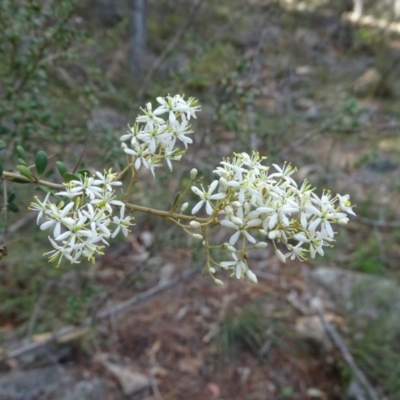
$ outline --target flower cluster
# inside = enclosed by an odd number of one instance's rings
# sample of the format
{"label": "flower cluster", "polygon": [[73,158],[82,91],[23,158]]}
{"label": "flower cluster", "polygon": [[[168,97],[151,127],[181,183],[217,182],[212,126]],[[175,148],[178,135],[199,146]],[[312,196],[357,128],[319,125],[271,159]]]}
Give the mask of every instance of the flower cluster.
{"label": "flower cluster", "polygon": [[[146,108],[142,109],[144,114],[137,117],[134,125],[130,127],[127,134],[123,135],[120,139],[122,142],[129,141],[129,146],[125,143],[122,144],[124,152],[132,157],[132,163],[137,171],[142,165],[151,171],[154,177],[154,168],[159,165],[161,160],[165,160],[170,170],[172,170],[172,165],[171,161],[180,159],[187,149],[187,145],[193,142],[191,138],[187,136],[192,133],[191,126],[189,121],[191,117],[196,118],[196,113],[199,109],[197,102],[193,97],[186,100],[178,94],[173,97],[169,96],[165,98],[160,97],[156,98],[159,105],[154,111],[150,102],[146,104]],[[176,147],[177,141],[181,142],[184,146],[184,150]],[[168,114],[167,119],[162,118],[162,114]]]}
{"label": "flower cluster", "polygon": [[[233,260],[214,264],[220,268],[233,270],[237,278],[246,277],[254,282],[258,281],[255,275],[249,268],[247,262],[247,249],[265,247],[268,243],[258,242],[257,237],[267,237],[272,241],[277,257],[281,262],[285,262],[287,258],[305,260],[309,257],[314,258],[317,253],[323,255],[325,246],[329,246],[334,240],[335,233],[331,224],[345,224],[349,221],[348,214],[355,215],[351,207],[348,195],[332,197],[331,193],[325,190],[320,198],[306,181],[299,187],[291,176],[297,170],[289,164],[285,164],[282,168],[273,163],[274,171],[270,173],[270,167],[261,164],[264,158],[255,153],[251,156],[245,153],[241,153],[232,158],[223,160],[214,172],[220,178],[213,181],[207,190],[193,186],[192,191],[200,198],[200,202],[193,207],[192,214],[197,213],[205,203],[205,211],[212,219],[219,215],[223,218],[218,222],[233,231],[228,243],[223,246],[231,252]],[[288,250],[284,255],[278,247],[278,243],[282,243]]]}
{"label": "flower cluster", "polygon": [[[47,253],[51,262],[56,261],[58,266],[64,257],[72,263],[79,263],[81,258],[84,257],[93,262],[96,255],[102,255],[102,249],[110,244],[106,241],[116,236],[120,231],[126,236],[132,219],[130,216],[125,216],[125,207],[124,203],[116,199],[114,187],[123,184],[115,180],[117,175],[108,170],[103,173],[97,172],[94,177],[82,176],[80,180],[72,180],[64,184],[65,190],[54,194],[61,198],[58,203],[51,203],[50,198],[50,191],[42,202],[35,196],[36,202],[31,203],[30,209],[38,212],[37,223],[41,230],[51,229],[52,233],[48,238],[54,250]],[[119,208],[119,213],[115,216],[113,206]]]}

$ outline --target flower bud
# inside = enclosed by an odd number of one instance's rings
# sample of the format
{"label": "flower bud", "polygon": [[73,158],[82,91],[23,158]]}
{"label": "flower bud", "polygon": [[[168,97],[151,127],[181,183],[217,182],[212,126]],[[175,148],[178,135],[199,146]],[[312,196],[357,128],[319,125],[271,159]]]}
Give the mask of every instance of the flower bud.
{"label": "flower bud", "polygon": [[196,168],[193,168],[190,172],[190,177],[192,180],[196,179],[197,175],[198,172]]}
{"label": "flower bud", "polygon": [[203,236],[199,234],[195,233],[191,235],[193,236],[193,238],[201,240],[203,239]]}
{"label": "flower bud", "polygon": [[211,267],[209,267],[209,271],[211,274],[215,274],[216,271],[215,268]]}
{"label": "flower bud", "polygon": [[276,249],[275,252],[276,255],[279,260],[283,263],[287,262],[286,261],[286,259],[282,252],[280,250]]}
{"label": "flower bud", "polygon": [[233,253],[235,253],[237,251],[236,248],[230,245],[229,244],[226,248],[227,250]]}
{"label": "flower bud", "polygon": [[337,223],[341,225],[346,225],[348,223],[349,219],[350,218],[342,218],[338,220]]}
{"label": "flower bud", "polygon": [[121,147],[123,150],[127,148],[128,147],[125,143],[121,143]]}
{"label": "flower bud", "polygon": [[186,202],[182,204],[180,211],[182,214],[187,209],[189,204],[187,203],[189,202]]}
{"label": "flower bud", "polygon": [[250,270],[247,270],[246,273],[247,277],[251,282],[256,283],[258,282],[257,279],[256,275]]}
{"label": "flower bud", "polygon": [[221,280],[217,279],[214,279],[214,283],[220,286],[222,286],[224,284]]}
{"label": "flower bud", "polygon": [[230,216],[231,215],[233,214],[233,210],[232,206],[229,205],[225,207],[225,211],[226,215]]}
{"label": "flower bud", "polygon": [[242,206],[242,205],[239,201],[235,201],[231,203],[233,207],[238,208]]}
{"label": "flower bud", "polygon": [[220,176],[219,183],[219,191],[222,192],[226,192],[227,188],[227,182],[225,178],[221,177]]}
{"label": "flower bud", "polygon": [[264,242],[261,242],[257,243],[254,247],[257,249],[263,249],[267,247],[268,245],[268,243]]}
{"label": "flower bud", "polygon": [[239,226],[243,225],[243,221],[238,217],[233,215],[233,216],[230,217],[231,221],[236,225]]}
{"label": "flower bud", "polygon": [[272,240],[274,240],[277,236],[277,232],[275,229],[274,231],[270,231],[268,234],[268,238]]}
{"label": "flower bud", "polygon": [[193,228],[198,228],[202,225],[197,221],[192,221],[188,224]]}

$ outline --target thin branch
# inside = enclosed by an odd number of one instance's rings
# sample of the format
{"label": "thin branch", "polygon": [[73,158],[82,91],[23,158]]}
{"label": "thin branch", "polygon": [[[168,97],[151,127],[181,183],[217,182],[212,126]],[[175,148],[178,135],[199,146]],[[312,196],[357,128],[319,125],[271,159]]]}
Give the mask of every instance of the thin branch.
{"label": "thin branch", "polygon": [[98,313],[93,317],[86,318],[80,325],[72,327],[66,327],[54,332],[52,336],[49,338],[40,342],[30,343],[10,351],[5,351],[0,356],[0,361],[5,361],[12,358],[16,358],[28,353],[34,351],[54,342],[77,333],[93,325],[93,323],[124,312],[130,308],[153,297],[153,296],[162,292],[189,278],[198,271],[194,269],[191,269],[164,283],[160,283],[144,292],[134,296],[131,298],[115,306],[107,308],[103,311]]}
{"label": "thin branch", "polygon": [[126,203],[126,208],[129,209],[145,213],[159,216],[165,218],[171,218],[176,220],[197,221],[201,223],[205,223],[209,222],[209,219],[205,218],[195,217],[192,215],[187,215],[175,213],[171,213],[170,211],[163,211],[141,206],[128,203]]}
{"label": "thin branch", "polygon": [[[7,189],[7,180],[3,178],[3,204],[4,224],[4,236],[6,236],[8,232],[8,208]],[[4,176],[4,171],[3,174]]]}
{"label": "thin branch", "polygon": [[28,324],[26,337],[28,341],[30,340],[36,323],[37,318],[40,312],[42,307],[43,301],[46,295],[52,284],[52,281],[48,280],[45,285],[41,292],[37,301],[35,305]]}
{"label": "thin branch", "polygon": [[[20,219],[13,224],[8,227],[7,232],[7,236],[11,235],[17,231],[21,228],[27,223],[36,217],[34,213],[29,213],[24,217]],[[1,243],[5,242],[6,238],[4,234],[0,234],[0,243]]]}
{"label": "thin branch", "polygon": [[363,372],[356,363],[347,346],[333,325],[329,323],[325,317],[322,306],[319,300],[315,299],[318,300],[314,302],[314,307],[317,311],[327,335],[340,352],[357,379],[365,389],[372,400],[379,400],[378,396],[375,390],[368,380]]}
{"label": "thin branch", "polygon": [[33,181],[20,174],[11,172],[4,171],[3,174],[4,178],[12,182],[13,181],[18,181],[26,183],[32,183],[41,185],[54,189],[62,190],[64,187],[63,185],[50,182],[42,180]]}
{"label": "thin branch", "polygon": [[159,56],[152,65],[143,81],[138,93],[138,97],[142,98],[155,72],[162,64],[167,55],[169,54],[178,43],[179,41],[185,34],[192,24],[195,18],[197,13],[201,6],[205,2],[200,0],[193,0],[193,5],[184,24],[180,28],[161,54]]}
{"label": "thin branch", "polygon": [[370,225],[376,227],[381,227],[386,228],[384,227],[395,228],[400,227],[400,221],[394,221],[376,220],[369,218],[368,218],[357,216],[357,221],[367,225]]}

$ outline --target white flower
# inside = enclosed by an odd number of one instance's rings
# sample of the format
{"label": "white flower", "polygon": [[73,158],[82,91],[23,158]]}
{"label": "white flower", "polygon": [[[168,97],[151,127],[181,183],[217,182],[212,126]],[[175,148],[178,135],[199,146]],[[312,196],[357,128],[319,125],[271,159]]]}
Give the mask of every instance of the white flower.
{"label": "white flower", "polygon": [[136,144],[133,149],[127,148],[124,149],[124,152],[128,154],[132,155],[135,157],[135,161],[134,166],[136,170],[139,170],[142,164],[147,168],[149,169],[149,165],[148,158],[150,158],[152,153],[151,153],[150,149],[145,146],[147,145],[142,145]]}
{"label": "white flower", "polygon": [[212,194],[216,188],[218,184],[218,180],[214,180],[211,184],[208,190],[209,191],[205,191],[203,185],[201,190],[195,186],[191,186],[191,190],[202,199],[200,202],[196,204],[192,210],[192,214],[196,214],[200,210],[204,203],[206,204],[206,211],[208,215],[211,215],[213,211],[213,208],[209,200],[218,200],[223,199],[227,194],[223,193]]}
{"label": "white flower", "polygon": [[48,207],[48,201],[50,194],[50,192],[48,192],[42,203],[36,195],[35,197],[35,201],[36,199],[37,203],[31,203],[29,209],[32,210],[39,211],[37,218],[37,224],[39,224],[39,222],[43,216],[43,214],[47,211]]}
{"label": "white flower", "polygon": [[222,262],[220,263],[223,268],[225,268],[234,269],[237,279],[242,279],[244,274],[248,269],[246,262],[241,259],[238,259],[237,255],[235,253],[231,253],[234,260],[235,261],[228,261]]}
{"label": "white flower", "polygon": [[48,220],[40,225],[40,229],[45,230],[54,227],[53,233],[53,237],[58,237],[61,233],[61,228],[64,224],[67,225],[72,224],[70,223],[74,221],[70,217],[66,217],[74,206],[74,202],[70,202],[70,203],[66,205],[63,209],[59,210],[55,204],[50,204],[50,208],[46,214]]}
{"label": "white flower", "polygon": [[163,119],[156,116],[156,113],[152,112],[152,106],[150,102],[149,101],[146,105],[146,110],[144,109],[141,110],[146,114],[140,116],[136,118],[136,122],[145,123],[146,125],[146,129],[152,130],[158,125],[163,125],[166,123]]}
{"label": "white flower", "polygon": [[249,215],[244,216],[243,207],[239,207],[236,211],[236,215],[231,215],[227,219],[220,221],[220,224],[237,230],[231,237],[229,241],[229,245],[233,246],[239,238],[240,234],[244,235],[247,240],[252,243],[256,243],[256,239],[248,232],[248,228],[249,229],[262,225],[262,220],[254,216],[256,215]]}
{"label": "white flower", "polygon": [[350,196],[347,194],[343,196],[342,196],[338,194],[336,195],[339,201],[339,206],[341,210],[346,212],[347,213],[355,216],[356,215],[352,209],[352,207],[349,198]]}
{"label": "white flower", "polygon": [[96,175],[99,179],[94,180],[93,184],[101,187],[106,189],[106,190],[111,192],[113,190],[112,186],[121,186],[122,182],[117,181],[113,180],[117,177],[117,174],[115,174],[111,173],[111,168],[109,171],[105,171],[103,176],[103,174],[99,172],[94,173],[96,174]]}
{"label": "white flower", "polygon": [[112,238],[116,237],[120,230],[126,238],[127,234],[128,235],[131,218],[130,216],[126,216],[124,219],[124,215],[125,207],[121,207],[120,210],[120,215],[119,217],[115,216],[113,218],[113,223],[117,225],[117,226],[112,235],[111,236]]}
{"label": "white flower", "polygon": [[304,252],[305,254],[305,249],[304,249],[301,247],[302,243],[299,243],[295,246],[290,245],[292,244],[288,244],[287,246],[290,251],[289,253],[285,254],[285,258],[289,258],[292,260],[294,260],[296,258],[300,260],[300,261],[304,261],[306,258]]}
{"label": "white flower", "polygon": [[102,197],[92,200],[90,200],[90,204],[94,205],[97,207],[103,208],[103,207],[110,213],[112,213],[112,209],[111,205],[119,206],[120,207],[124,206],[124,202],[117,200],[115,200],[114,194],[111,192],[106,192],[102,194]]}
{"label": "white flower", "polygon": [[284,164],[283,168],[280,167],[276,164],[272,164],[274,167],[278,172],[274,173],[268,176],[271,178],[277,177],[278,178],[284,179],[286,182],[295,187],[297,187],[297,183],[290,177],[292,174],[296,172],[296,169],[294,168],[289,164]]}
{"label": "white flower", "polygon": [[178,120],[174,122],[173,128],[173,132],[172,132],[175,138],[181,141],[184,145],[187,150],[187,145],[193,143],[193,140],[185,135],[186,135],[191,133],[190,126],[187,121],[184,115],[182,116],[182,120],[181,124]]}

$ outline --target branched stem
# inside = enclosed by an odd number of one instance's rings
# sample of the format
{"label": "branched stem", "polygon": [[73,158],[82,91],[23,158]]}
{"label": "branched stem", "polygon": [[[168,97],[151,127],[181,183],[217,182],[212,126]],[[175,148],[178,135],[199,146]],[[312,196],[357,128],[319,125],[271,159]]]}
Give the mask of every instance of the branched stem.
{"label": "branched stem", "polygon": [[[202,224],[208,223],[210,219],[206,218],[195,217],[191,215],[187,215],[176,213],[171,213],[168,211],[164,211],[141,206],[128,203],[126,203],[126,208],[128,209],[145,213],[158,216],[163,218],[179,220],[179,219],[187,221],[196,221]],[[218,224],[218,222],[214,222],[214,226]]]}
{"label": "branched stem", "polygon": [[58,184],[51,182],[43,180],[32,181],[24,176],[17,173],[9,172],[5,171],[4,170],[3,175],[5,179],[11,181],[15,181],[27,183],[33,183],[48,187],[54,189],[61,190],[65,188],[62,184]]}

